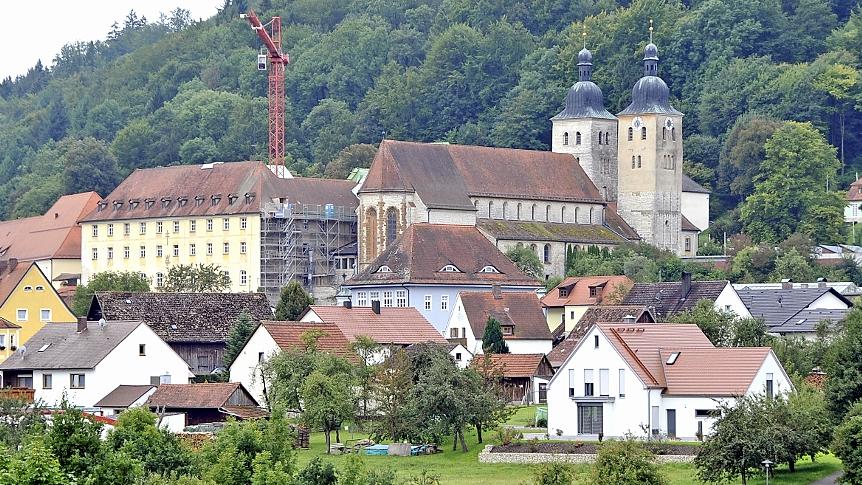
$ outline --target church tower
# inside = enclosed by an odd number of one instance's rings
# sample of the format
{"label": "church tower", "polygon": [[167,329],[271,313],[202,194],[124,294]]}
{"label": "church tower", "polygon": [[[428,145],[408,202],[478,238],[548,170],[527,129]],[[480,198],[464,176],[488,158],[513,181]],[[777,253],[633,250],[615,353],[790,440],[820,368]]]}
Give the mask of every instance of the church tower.
{"label": "church tower", "polygon": [[652,26],[650,26],[650,43],[645,47],[644,64],[644,75],[633,87],[631,104],[618,114],[620,131],[618,155],[618,211],[625,221],[636,230],[645,242],[678,254],[682,253],[681,234],[682,162],[683,158],[682,125],[683,114],[672,107],[669,102],[669,88],[658,75],[658,58],[656,45],[652,43]]}
{"label": "church tower", "polygon": [[617,197],[617,118],[604,108],[602,91],[592,80],[592,53],[584,47],[578,54],[578,64],[579,80],[568,91],[565,101],[565,108],[552,119],[552,152],[568,153],[574,156],[589,177],[608,201],[615,201]]}

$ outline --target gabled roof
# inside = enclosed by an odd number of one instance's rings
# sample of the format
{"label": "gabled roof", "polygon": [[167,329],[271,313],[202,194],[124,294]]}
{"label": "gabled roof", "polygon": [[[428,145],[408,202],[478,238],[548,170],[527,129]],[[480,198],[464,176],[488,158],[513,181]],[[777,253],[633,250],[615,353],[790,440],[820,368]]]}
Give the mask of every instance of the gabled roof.
{"label": "gabled roof", "polygon": [[172,293],[150,292],[96,292],[88,312],[88,318],[92,320],[103,318],[110,320],[136,319],[147,323],[157,335],[167,342],[225,342],[235,319],[244,311],[248,312],[254,322],[272,318],[271,308],[264,294],[258,293]]}
{"label": "gabled roof", "polygon": [[771,329],[791,321],[803,310],[807,309],[813,302],[827,294],[832,294],[844,303],[848,308],[852,306],[852,302],[832,288],[788,288],[754,289],[744,287],[736,289],[742,301],[749,310],[753,317],[763,319],[765,324]]}
{"label": "gabled roof", "polygon": [[660,320],[665,320],[675,314],[693,308],[697,302],[703,299],[716,300],[721,293],[730,282],[722,280],[713,280],[709,281],[691,281],[689,292],[684,292],[685,287],[682,282],[635,283],[624,299],[622,303],[626,305],[640,305],[654,308],[655,316]]}
{"label": "gabled roof", "polygon": [[77,323],[51,323],[44,326],[25,343],[26,351],[23,355],[20,351],[13,354],[0,364],[0,370],[49,369],[93,369],[143,322],[137,321],[109,321],[102,327],[96,322],[89,322],[87,329],[77,333]]}
{"label": "gabled roof", "polygon": [[44,215],[0,222],[0,258],[14,258],[24,261],[33,261],[47,259],[80,259],[81,251],[81,229],[77,222],[94,209],[100,198],[94,191],[62,196],[48,209]]}
{"label": "gabled roof", "polygon": [[624,238],[603,225],[526,221],[521,221],[490,219],[480,219],[476,221],[478,228],[495,239],[527,241],[557,241],[571,243],[596,244],[611,244],[616,245],[626,242]]}
{"label": "gabled roof", "polygon": [[[541,300],[542,304],[546,307],[581,306],[601,304],[604,298],[616,290],[619,285],[623,285],[628,290],[634,283],[631,279],[623,275],[612,275],[608,276],[597,276],[567,277],[558,285],[547,293]],[[598,288],[598,297],[590,297],[590,288]],[[561,296],[561,290],[565,295]]]}
{"label": "gabled roof", "polygon": [[94,405],[94,407],[123,408],[127,408],[131,406],[137,401],[149,392],[157,387],[153,385],[119,385]]}
{"label": "gabled roof", "polygon": [[490,369],[499,370],[504,378],[528,378],[536,376],[541,377],[550,377],[554,373],[544,354],[512,354],[487,354],[477,355],[471,362],[470,366],[475,369],[479,370],[483,369],[486,356],[490,359]]}
{"label": "gabled roof", "polygon": [[353,342],[360,336],[365,336],[380,344],[408,345],[425,342],[446,343],[445,339],[422,315],[418,310],[412,307],[386,307],[380,308],[380,313],[375,313],[371,307],[353,307],[312,305],[305,311],[315,313],[323,322],[336,325],[347,340]]}
{"label": "gabled roof", "polygon": [[487,321],[491,317],[495,318],[502,326],[513,326],[514,335],[504,335],[505,340],[551,340],[552,336],[549,329],[537,295],[531,292],[502,292],[496,293],[492,291],[468,291],[458,293],[475,339],[482,339]]}
{"label": "gabled roof", "polygon": [[804,309],[780,325],[770,327],[769,331],[775,333],[782,334],[805,333],[816,333],[818,326],[822,322],[827,322],[830,329],[835,329],[840,322],[844,319],[849,311],[849,309]]}
{"label": "gabled roof", "polygon": [[308,332],[320,332],[320,336],[317,340],[317,351],[351,359],[355,358],[356,354],[351,350],[349,342],[337,325],[328,323],[277,321],[261,321],[261,328],[265,329],[277,344],[281,350],[301,350],[306,347],[302,337]]}
{"label": "gabled roof", "polygon": [[18,329],[22,328],[22,327],[9,321],[4,318],[0,317],[0,329]]}
{"label": "gabled roof", "polygon": [[847,197],[849,201],[862,201],[862,177],[853,182],[848,190]]}
{"label": "gabled roof", "polygon": [[686,232],[700,232],[700,229],[692,223],[691,224],[690,220],[683,215],[681,215],[681,231]]}
{"label": "gabled roof", "polygon": [[[259,404],[240,382],[236,382],[222,383],[169,384],[161,384],[156,391],[147,399],[147,406],[154,407],[193,409],[217,409],[227,405],[240,405],[244,402],[250,402],[254,405]],[[238,392],[239,396],[235,396]]]}
{"label": "gabled roof", "polygon": [[685,174],[682,174],[682,192],[700,193],[704,193],[708,194],[712,192],[695,181]]}
{"label": "gabled roof", "polygon": [[605,212],[605,225],[617,234],[630,241],[637,241],[641,239],[640,235],[619,215],[617,202],[609,202],[607,205],[607,209]]}
{"label": "gabled roof", "polygon": [[[428,208],[475,210],[469,196],[500,197],[519,199],[575,201],[603,204],[604,200],[598,190],[572,155],[551,152],[490,147],[383,140],[373,161],[360,193],[389,192],[394,191],[415,192]],[[555,183],[547,184],[546,175],[554,173]]]}
{"label": "gabled roof", "polygon": [[[394,284],[489,285],[494,284],[539,287],[539,282],[521,271],[475,227],[458,225],[415,223],[409,226],[400,237],[364,269],[347,281],[345,285],[349,287],[364,285]],[[460,272],[448,272],[440,271],[447,265],[454,265]],[[481,272],[487,266],[495,268],[497,272]],[[383,266],[390,268],[389,272],[377,271]]]}
{"label": "gabled roof", "polygon": [[580,340],[596,323],[603,323],[624,322],[627,315],[635,318],[635,323],[655,323],[655,318],[647,307],[635,305],[602,305],[590,307],[576,324],[566,338],[554,347],[548,355],[548,359],[555,368],[563,364],[575,348]]}
{"label": "gabled roof", "polygon": [[0,306],[2,306],[15,290],[29,270],[36,263],[20,263],[14,260],[0,260]]}
{"label": "gabled roof", "polygon": [[[740,396],[745,394],[771,351],[769,347],[747,348],[737,347],[735,348],[700,348],[696,349],[676,348],[661,351],[660,358],[663,373],[666,384],[665,395],[729,396]],[[676,360],[672,365],[668,365],[669,359],[674,352],[678,354]]]}

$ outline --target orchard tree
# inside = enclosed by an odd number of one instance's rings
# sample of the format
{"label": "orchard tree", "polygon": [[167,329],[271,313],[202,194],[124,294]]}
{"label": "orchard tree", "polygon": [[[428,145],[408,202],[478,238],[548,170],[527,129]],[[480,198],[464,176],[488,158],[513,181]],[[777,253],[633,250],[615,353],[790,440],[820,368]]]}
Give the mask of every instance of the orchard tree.
{"label": "orchard tree", "polygon": [[841,459],[844,467],[844,483],[855,484],[862,483],[862,401],[858,401],[850,408],[843,421],[835,430],[832,449],[837,457]]}
{"label": "orchard tree", "polygon": [[506,252],[506,256],[522,271],[528,275],[538,279],[543,277],[543,266],[541,261],[534,251],[520,244]]}
{"label": "orchard tree", "polygon": [[380,418],[375,421],[375,435],[381,438],[389,439],[395,442],[410,436],[411,417],[408,412],[408,404],[404,398],[411,394],[413,384],[410,359],[404,349],[398,349],[379,365],[374,368],[374,373],[371,385],[371,395],[377,404],[377,412]]}
{"label": "orchard tree", "polygon": [[299,391],[304,404],[302,419],[308,425],[323,429],[325,436],[327,454],[331,453],[331,432],[338,429],[342,423],[351,419],[354,415],[355,404],[353,396],[352,383],[349,375],[327,374],[319,370],[315,370],[305,379]]}
{"label": "orchard tree", "polygon": [[291,280],[288,285],[282,288],[275,312],[275,316],[276,320],[295,321],[300,317],[303,311],[314,303],[314,298],[306,292],[299,282],[295,280]]}

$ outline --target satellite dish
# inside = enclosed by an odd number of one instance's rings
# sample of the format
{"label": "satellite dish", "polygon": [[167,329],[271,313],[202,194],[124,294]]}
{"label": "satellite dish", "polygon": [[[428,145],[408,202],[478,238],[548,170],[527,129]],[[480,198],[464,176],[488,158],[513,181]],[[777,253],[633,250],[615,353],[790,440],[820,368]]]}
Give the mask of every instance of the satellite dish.
{"label": "satellite dish", "polygon": [[98,322],[99,326],[102,328],[104,328],[105,327],[107,323],[104,317],[102,319],[101,317],[99,321]]}
{"label": "satellite dish", "polygon": [[27,349],[26,345],[21,345],[18,351],[22,356],[22,358],[25,354],[27,350]]}

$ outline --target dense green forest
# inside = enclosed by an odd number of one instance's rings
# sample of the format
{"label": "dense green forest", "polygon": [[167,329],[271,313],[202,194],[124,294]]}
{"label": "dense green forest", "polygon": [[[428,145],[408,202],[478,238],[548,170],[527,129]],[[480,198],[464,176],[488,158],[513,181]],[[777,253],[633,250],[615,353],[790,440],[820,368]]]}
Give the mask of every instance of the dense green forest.
{"label": "dense green forest", "polygon": [[[266,152],[266,73],[255,68],[260,42],[239,14],[250,5],[264,18],[280,14],[285,21],[284,42],[292,61],[286,72],[288,164],[296,174],[340,176],[352,165],[368,163],[370,147],[383,138],[549,149],[550,119],[561,107],[566,90],[576,79],[575,57],[582,46],[582,31],[595,57],[594,81],[602,88],[612,113],[626,106],[632,85],[639,77],[649,18],[654,20],[662,76],[670,86],[675,106],[684,112],[686,171],[713,191],[714,231],[736,233],[743,228],[757,240],[779,240],[791,233],[823,225],[816,210],[806,224],[772,231],[782,221],[750,220],[765,211],[784,212],[792,219],[816,202],[829,207],[832,221],[839,196],[862,165],[862,88],[858,73],[862,43],[862,14],[851,0],[638,0],[632,3],[609,0],[227,0],[216,17],[195,22],[181,9],[152,22],[131,13],[101,41],[66,45],[50,63],[38,63],[24,75],[0,82],[0,194],[2,218],[39,214],[60,194],[96,188],[103,196],[135,167],[265,158]],[[779,170],[809,157],[818,161],[798,170],[805,178],[789,185],[794,170]],[[773,191],[800,200],[795,190],[823,187],[800,202],[770,198]],[[741,204],[763,184],[762,193],[747,209]],[[802,136],[804,146],[788,156],[786,149]],[[834,230],[821,235],[806,231],[816,240],[834,239]],[[783,175],[767,181],[767,171]],[[787,120],[811,123],[787,126]]]}

